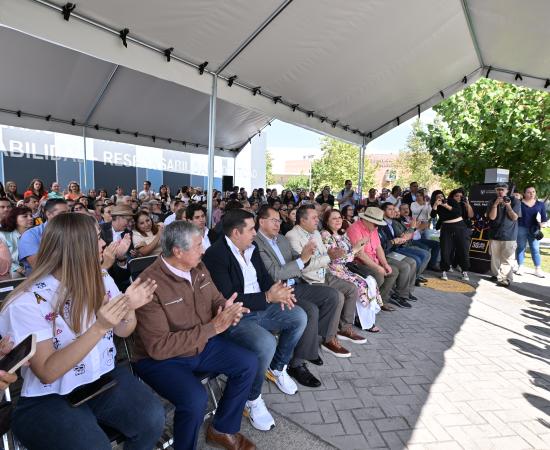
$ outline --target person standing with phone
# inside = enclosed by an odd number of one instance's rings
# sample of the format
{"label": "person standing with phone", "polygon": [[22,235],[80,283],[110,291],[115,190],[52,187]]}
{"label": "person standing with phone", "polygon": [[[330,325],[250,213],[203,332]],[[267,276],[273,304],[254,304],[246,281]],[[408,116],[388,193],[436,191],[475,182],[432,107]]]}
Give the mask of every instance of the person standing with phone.
{"label": "person standing with phone", "polygon": [[[9,336],[16,346],[30,334],[36,334],[36,352],[30,360],[30,366],[22,368],[23,388],[12,418],[12,431],[25,448],[32,450],[111,450],[110,440],[97,422],[106,424],[127,436],[126,448],[148,450],[154,447],[164,427],[164,409],[152,392],[132,375],[127,368],[115,367],[116,351],[113,341],[113,333],[121,337],[129,337],[136,325],[135,310],[151,301],[156,286],[156,282],[136,280],[122,296],[109,275],[99,268],[104,244],[97,223],[91,216],[67,213],[52,218],[45,230],[32,274],[7,297],[0,313],[0,335]],[[85,395],[79,399],[74,399],[74,393],[84,391]],[[104,377],[109,377],[109,382],[103,383]],[[39,423],[40,433],[35,432]]]}
{"label": "person standing with phone", "polygon": [[495,186],[496,196],[489,204],[487,210],[486,215],[489,220],[489,230],[491,261],[491,271],[494,278],[496,278],[497,285],[508,288],[513,280],[513,268],[515,265],[515,254],[517,245],[518,229],[518,220],[521,216],[521,206],[520,201],[513,196],[508,196],[509,189],[507,183],[497,183]]}

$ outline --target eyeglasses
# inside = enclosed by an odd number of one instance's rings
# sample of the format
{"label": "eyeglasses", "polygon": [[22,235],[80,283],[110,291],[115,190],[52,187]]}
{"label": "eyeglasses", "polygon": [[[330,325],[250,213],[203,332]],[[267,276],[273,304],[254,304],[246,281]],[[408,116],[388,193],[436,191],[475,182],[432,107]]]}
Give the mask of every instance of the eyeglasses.
{"label": "eyeglasses", "polygon": [[286,208],[280,208],[280,211],[286,211],[289,209],[285,207]]}
{"label": "eyeglasses", "polygon": [[281,224],[282,222],[282,220],[280,219],[272,218],[268,218],[270,219],[266,219],[272,221],[274,223]]}

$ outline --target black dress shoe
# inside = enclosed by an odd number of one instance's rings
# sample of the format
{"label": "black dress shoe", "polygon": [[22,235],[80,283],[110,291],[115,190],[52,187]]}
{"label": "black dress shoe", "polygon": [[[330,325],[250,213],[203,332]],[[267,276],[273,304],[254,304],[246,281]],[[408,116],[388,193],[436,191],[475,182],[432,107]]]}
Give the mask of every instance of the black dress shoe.
{"label": "black dress shoe", "polygon": [[428,281],[427,279],[422,276],[418,276],[417,279],[420,283],[427,283]]}
{"label": "black dress shoe", "polygon": [[289,367],[286,372],[300,384],[304,386],[311,387],[320,387],[321,383],[307,368],[306,364],[302,364],[301,366],[295,367]]}
{"label": "black dress shoe", "polygon": [[398,307],[402,308],[404,307],[401,303],[399,299],[392,296],[389,300],[389,304],[390,303]]}
{"label": "black dress shoe", "polygon": [[408,300],[414,302],[415,302],[419,299],[417,297],[411,294],[410,293]]}
{"label": "black dress shoe", "polygon": [[409,303],[408,302],[406,298],[400,297],[398,301],[400,303],[401,307],[407,308],[411,308],[413,306]]}
{"label": "black dress shoe", "polygon": [[312,360],[308,360],[313,364],[318,366],[322,366],[324,363],[321,357],[317,357],[319,358]]}

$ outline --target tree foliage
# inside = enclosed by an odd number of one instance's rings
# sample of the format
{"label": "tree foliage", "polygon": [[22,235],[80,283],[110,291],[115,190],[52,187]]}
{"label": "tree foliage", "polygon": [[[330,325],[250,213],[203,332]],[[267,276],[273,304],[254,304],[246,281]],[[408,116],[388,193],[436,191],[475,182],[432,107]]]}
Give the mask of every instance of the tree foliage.
{"label": "tree foliage", "polygon": [[272,168],[272,157],[268,150],[267,152],[266,150],[265,158],[266,164],[266,186],[269,186],[275,184],[275,179],[273,175]]}
{"label": "tree foliage", "polygon": [[289,189],[295,192],[300,189],[308,189],[309,185],[309,177],[306,175],[296,175],[298,176],[293,176],[288,179],[285,184],[285,189]]}
{"label": "tree foliage", "polygon": [[421,136],[425,129],[420,119],[416,119],[412,125],[412,129],[406,141],[406,148],[400,152],[397,164],[397,178],[395,184],[403,187],[408,185],[414,181],[418,182],[420,187],[428,188],[430,191],[437,188],[442,188],[445,192],[457,186],[457,182],[446,176],[435,174],[433,170],[433,158]]}
{"label": "tree foliage", "polygon": [[434,107],[441,121],[428,126],[428,131],[418,133],[433,157],[433,170],[438,174],[450,176],[467,187],[475,183],[483,182],[486,168],[499,168],[510,169],[510,179],[520,188],[528,184],[534,184],[541,195],[550,194],[550,94],[543,92],[487,79],[482,79]]}
{"label": "tree foliage", "polygon": [[[317,192],[321,190],[325,185],[330,185],[333,191],[337,191],[342,189],[346,179],[351,179],[357,187],[358,175],[359,147],[333,138],[323,137],[321,143],[321,148],[323,152],[323,156],[318,160],[314,161],[312,165],[312,188]],[[376,167],[371,164],[365,157],[363,190],[367,187],[374,186]]]}

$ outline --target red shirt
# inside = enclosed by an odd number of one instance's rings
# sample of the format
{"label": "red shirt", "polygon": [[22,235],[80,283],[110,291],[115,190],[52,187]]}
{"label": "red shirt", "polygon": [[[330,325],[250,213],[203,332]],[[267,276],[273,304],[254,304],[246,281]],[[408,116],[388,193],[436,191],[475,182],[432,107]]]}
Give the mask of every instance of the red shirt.
{"label": "red shirt", "polygon": [[362,219],[358,219],[356,222],[349,226],[346,232],[353,246],[354,245],[361,240],[367,238],[368,240],[363,247],[363,251],[367,254],[369,258],[377,264],[380,264],[376,251],[381,244],[381,243],[377,228],[372,231],[369,230]]}

